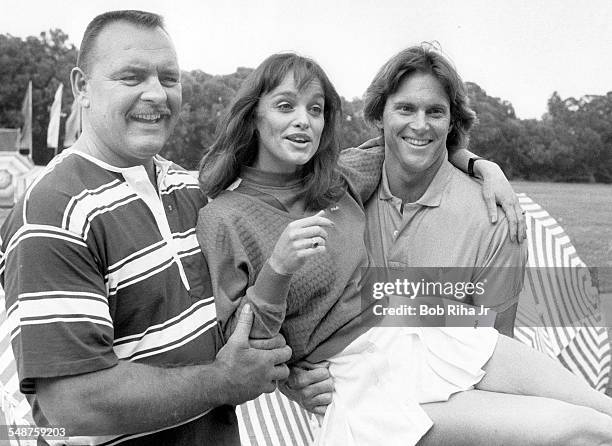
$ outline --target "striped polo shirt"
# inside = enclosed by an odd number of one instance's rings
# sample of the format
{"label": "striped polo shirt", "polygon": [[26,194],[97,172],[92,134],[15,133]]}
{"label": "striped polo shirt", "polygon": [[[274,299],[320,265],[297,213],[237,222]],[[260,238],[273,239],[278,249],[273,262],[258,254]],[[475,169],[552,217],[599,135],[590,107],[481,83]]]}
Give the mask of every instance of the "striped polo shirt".
{"label": "striped polo shirt", "polygon": [[[22,392],[34,394],[34,378],[57,377],[86,373],[112,367],[119,359],[157,365],[199,364],[212,362],[222,344],[207,267],[194,233],[198,212],[205,202],[196,180],[186,171],[159,156],[154,159],[157,175],[157,191],[151,183],[143,166],[117,168],[80,152],[66,150],[51,162],[16,206],[1,229],[2,243],[0,281],[6,292],[7,319]],[[212,423],[219,427],[219,419],[207,421],[223,408],[218,408],[194,421],[164,432],[180,444],[181,430],[193,431],[193,423],[199,423],[203,432],[210,430]],[[32,401],[34,419],[40,426],[47,423],[34,397]],[[107,438],[87,439],[87,444],[115,444],[117,439]],[[220,416],[233,431],[232,413]],[[152,444],[153,438],[136,435],[121,437],[147,439],[146,444]]]}

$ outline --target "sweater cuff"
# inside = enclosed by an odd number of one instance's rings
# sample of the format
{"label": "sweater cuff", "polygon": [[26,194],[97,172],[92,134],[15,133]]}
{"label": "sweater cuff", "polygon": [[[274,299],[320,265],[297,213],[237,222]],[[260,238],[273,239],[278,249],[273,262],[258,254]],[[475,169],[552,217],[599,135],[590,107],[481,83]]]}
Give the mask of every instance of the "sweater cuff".
{"label": "sweater cuff", "polygon": [[286,308],[286,301],[289,290],[292,274],[280,274],[274,271],[267,261],[259,273],[252,289],[251,299],[256,305],[263,304],[267,306],[272,305],[278,305]]}

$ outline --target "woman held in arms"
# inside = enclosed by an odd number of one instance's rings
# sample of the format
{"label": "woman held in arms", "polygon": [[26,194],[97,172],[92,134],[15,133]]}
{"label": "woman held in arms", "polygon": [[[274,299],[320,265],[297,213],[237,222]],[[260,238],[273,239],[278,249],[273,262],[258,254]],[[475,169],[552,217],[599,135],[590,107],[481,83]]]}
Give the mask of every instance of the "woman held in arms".
{"label": "woman held in arms", "polygon": [[[271,338],[281,330],[293,351],[292,364],[304,359],[312,363],[328,360],[331,377],[349,378],[350,385],[335,386],[334,401],[351,403],[326,412],[317,444],[339,445],[391,444],[439,444],[441,437],[457,445],[463,435],[455,430],[428,439],[432,421],[451,419],[467,434],[469,444],[612,444],[612,402],[550,359],[491,328],[402,328],[375,327],[371,309],[361,307],[362,267],[372,266],[364,243],[365,223],[363,204],[379,184],[382,159],[381,152],[349,150],[340,155],[336,140],[336,124],[340,111],[340,98],[321,67],[310,59],[291,54],[277,54],[268,58],[246,79],[220,125],[215,142],[201,164],[200,179],[202,190],[214,200],[200,211],[198,238],[210,268],[219,319],[227,337],[233,330],[242,307],[248,303],[255,315],[251,337]],[[406,389],[419,388],[421,381],[406,386],[407,371],[418,360],[426,361],[431,343],[448,343],[449,356],[442,361],[420,364],[423,380],[440,402],[425,404]],[[442,382],[435,367],[453,367],[462,370],[454,383]],[[416,343],[423,352],[421,357],[406,357]],[[481,395],[475,399],[468,396],[477,391]]]}

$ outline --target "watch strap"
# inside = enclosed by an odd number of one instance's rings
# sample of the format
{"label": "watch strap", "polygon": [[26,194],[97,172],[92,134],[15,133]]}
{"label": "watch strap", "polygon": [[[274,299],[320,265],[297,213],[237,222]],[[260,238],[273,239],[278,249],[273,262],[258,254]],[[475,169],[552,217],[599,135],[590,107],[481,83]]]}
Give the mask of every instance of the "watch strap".
{"label": "watch strap", "polygon": [[485,158],[479,157],[473,157],[468,159],[468,167],[467,171],[468,175],[472,177],[476,177],[476,175],[474,173],[474,165],[475,161],[480,160]]}

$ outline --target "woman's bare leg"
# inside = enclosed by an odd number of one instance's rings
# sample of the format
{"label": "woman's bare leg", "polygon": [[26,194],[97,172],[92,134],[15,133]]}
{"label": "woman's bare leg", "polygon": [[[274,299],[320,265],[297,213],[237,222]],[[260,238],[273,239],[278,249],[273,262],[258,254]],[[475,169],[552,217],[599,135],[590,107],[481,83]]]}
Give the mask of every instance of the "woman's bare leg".
{"label": "woman's bare leg", "polygon": [[448,401],[444,402],[423,404],[422,406],[434,423],[433,428],[419,441],[418,446],[454,446],[535,445],[612,445],[612,418],[593,409],[547,398],[516,395],[475,390],[471,390],[452,395]]}
{"label": "woman's bare leg", "polygon": [[612,416],[612,398],[591,388],[585,380],[566,369],[559,363],[540,352],[513,339],[500,335],[492,357],[483,368],[486,372],[485,376],[475,387],[481,390],[542,397],[559,400],[573,404],[588,407]]}

